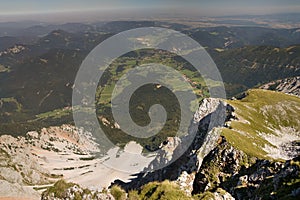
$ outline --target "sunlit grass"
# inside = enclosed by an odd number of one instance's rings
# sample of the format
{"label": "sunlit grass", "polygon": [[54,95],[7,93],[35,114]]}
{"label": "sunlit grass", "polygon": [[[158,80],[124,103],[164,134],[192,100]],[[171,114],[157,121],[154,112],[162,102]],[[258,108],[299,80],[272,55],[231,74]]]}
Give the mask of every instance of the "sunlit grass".
{"label": "sunlit grass", "polygon": [[254,89],[248,91],[246,97],[240,100],[228,100],[227,102],[235,108],[235,113],[239,120],[230,122],[230,128],[222,128],[222,134],[226,137],[229,142],[239,149],[242,150],[250,155],[262,158],[266,158],[266,152],[262,149],[267,145],[273,146],[259,134],[276,134],[274,130],[280,130],[284,127],[289,127],[294,128],[300,135],[300,125],[299,121],[300,117],[300,98],[282,93],[271,91]]}

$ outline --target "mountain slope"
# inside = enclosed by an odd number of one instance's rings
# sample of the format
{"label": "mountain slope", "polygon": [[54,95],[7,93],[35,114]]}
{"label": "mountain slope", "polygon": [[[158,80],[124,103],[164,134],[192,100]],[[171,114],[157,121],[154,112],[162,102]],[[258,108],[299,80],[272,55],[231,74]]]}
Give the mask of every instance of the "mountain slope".
{"label": "mountain slope", "polygon": [[291,159],[300,153],[300,148],[294,143],[300,140],[300,120],[299,116],[300,110],[300,98],[277,92],[253,89],[248,91],[245,98],[238,100],[230,100],[226,101],[235,109],[234,113],[235,119],[226,123],[227,128],[223,128],[221,134],[225,136],[229,142],[234,146],[248,154],[256,157],[266,159],[270,158],[275,159]]}
{"label": "mountain slope", "polygon": [[230,96],[235,95],[240,92],[245,91],[245,88],[251,88],[257,85],[270,82],[271,81],[300,75],[300,57],[298,56],[300,53],[300,45],[294,45],[286,48],[281,48],[270,46],[249,46],[221,51],[222,52],[210,51],[213,58],[218,68],[227,87],[227,95]]}
{"label": "mountain slope", "polygon": [[246,96],[240,100],[227,100],[226,102],[231,105],[233,109],[230,120],[225,123],[225,127],[220,129],[221,136],[213,149],[205,157],[200,168],[197,172],[193,184],[193,194],[203,193],[208,195],[219,189],[227,191],[236,199],[296,199],[300,192],[300,168],[299,163],[300,143],[300,125],[299,120],[300,102],[300,98],[282,93],[278,92],[257,89],[253,89],[246,92]]}
{"label": "mountain slope", "polygon": [[[282,93],[264,90],[250,90],[246,93],[246,97],[240,100],[226,100],[227,104],[218,100],[204,100],[195,115],[199,118],[194,122],[198,129],[190,129],[198,132],[194,141],[190,148],[176,161],[162,170],[151,172],[142,173],[131,182],[127,183],[116,181],[115,184],[121,185],[128,190],[140,188],[149,182],[156,181],[162,181],[167,179],[177,183],[188,194],[192,193],[201,199],[204,196],[211,196],[212,199],[218,199],[213,197],[215,191],[224,191],[222,195],[227,195],[227,192],[237,199],[254,199],[262,196],[265,198],[283,198],[295,199],[300,192],[299,187],[300,176],[299,175],[299,143],[300,133],[299,120],[300,98]],[[210,131],[207,130],[211,112],[220,112],[221,105],[226,106],[227,119],[225,124],[219,124],[214,122],[216,126]],[[172,153],[176,152],[176,143],[181,142],[176,138],[168,138],[162,149],[166,152],[161,154],[157,159],[162,162],[168,159]]]}

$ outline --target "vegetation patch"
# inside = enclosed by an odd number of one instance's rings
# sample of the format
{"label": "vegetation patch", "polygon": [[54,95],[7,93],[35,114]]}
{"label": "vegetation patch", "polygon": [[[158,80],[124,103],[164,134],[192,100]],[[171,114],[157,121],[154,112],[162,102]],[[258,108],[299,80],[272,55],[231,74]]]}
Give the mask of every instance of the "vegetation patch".
{"label": "vegetation patch", "polygon": [[[255,89],[247,91],[246,97],[240,100],[228,100],[227,102],[234,107],[236,117],[239,119],[231,121],[228,128],[223,128],[221,134],[225,136],[228,141],[235,147],[252,156],[260,158],[271,159],[264,150],[266,146],[270,146],[276,148],[266,137],[274,136],[279,137],[278,130],[283,132],[286,128],[293,130],[293,134],[300,136],[300,125],[299,121],[300,117],[300,98],[282,93],[278,92]],[[288,132],[283,134],[289,134]]]}
{"label": "vegetation patch", "polygon": [[143,200],[154,200],[158,199],[171,200],[179,200],[177,199],[184,200],[191,200],[192,198],[187,196],[179,187],[178,185],[169,181],[165,181],[160,183],[158,182],[153,182],[149,183],[142,187],[141,191],[140,192],[140,198]]}
{"label": "vegetation patch", "polygon": [[110,192],[116,200],[126,200],[126,192],[120,187],[116,185],[115,185],[111,187]]}
{"label": "vegetation patch", "polygon": [[51,194],[55,195],[53,196],[59,198],[64,198],[66,194],[67,189],[74,186],[75,185],[77,184],[72,183],[68,183],[64,180],[63,179],[58,181],[53,185],[54,186],[48,188],[45,192],[44,191],[42,196],[50,196]]}

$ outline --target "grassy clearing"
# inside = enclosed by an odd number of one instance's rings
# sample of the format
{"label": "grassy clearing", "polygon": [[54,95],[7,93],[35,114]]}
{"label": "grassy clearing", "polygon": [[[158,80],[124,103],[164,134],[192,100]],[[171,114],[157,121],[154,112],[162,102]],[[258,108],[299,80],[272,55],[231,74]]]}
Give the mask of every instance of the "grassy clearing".
{"label": "grassy clearing", "polygon": [[254,89],[248,91],[246,97],[240,100],[228,100],[227,102],[235,108],[235,113],[239,120],[230,122],[230,128],[223,128],[222,133],[231,144],[250,155],[262,158],[268,158],[263,148],[267,145],[273,146],[269,142],[262,137],[261,134],[276,135],[275,130],[282,130],[283,127],[293,128],[296,133],[300,134],[300,125],[299,121],[300,117],[300,98],[273,91]]}
{"label": "grassy clearing", "polygon": [[191,200],[192,198],[187,196],[182,190],[180,190],[179,186],[169,181],[165,181],[160,183],[158,182],[151,182],[142,187],[142,189],[140,192],[140,198],[143,200],[154,200],[158,199],[173,200]]}
{"label": "grassy clearing", "polygon": [[110,104],[111,98],[115,85],[114,83],[111,84],[106,86],[101,93],[100,98],[98,102],[101,104]]}
{"label": "grassy clearing", "polygon": [[126,192],[120,187],[116,185],[114,185],[110,190],[111,193],[115,199],[116,200],[126,200]]}

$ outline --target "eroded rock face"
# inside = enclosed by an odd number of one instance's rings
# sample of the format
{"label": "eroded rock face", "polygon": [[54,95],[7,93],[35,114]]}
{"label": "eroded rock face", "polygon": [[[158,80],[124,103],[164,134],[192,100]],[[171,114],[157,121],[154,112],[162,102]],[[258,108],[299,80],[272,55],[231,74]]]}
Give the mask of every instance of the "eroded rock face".
{"label": "eroded rock face", "polygon": [[[143,171],[147,171],[140,174],[133,180],[129,183],[124,183],[120,181],[116,181],[115,183],[121,185],[127,190],[139,188],[149,182],[156,181],[162,181],[167,179],[176,182],[186,193],[190,195],[192,190],[195,174],[201,164],[203,158],[210,150],[214,148],[218,139],[220,133],[219,132],[218,127],[223,127],[227,116],[231,109],[226,103],[218,99],[208,98],[210,99],[204,99],[196,112],[189,128],[189,133],[186,137],[180,138],[175,137],[173,138],[168,138],[161,147],[160,152],[153,162]],[[180,146],[180,145],[185,139],[189,139],[190,135],[194,135],[193,142],[185,153],[179,158],[165,168],[151,172],[152,166],[160,163],[164,163],[170,161]]]}
{"label": "eroded rock face", "polygon": [[283,92],[289,94],[295,95],[299,97],[300,97],[300,78],[299,76],[297,77],[287,78],[282,80],[274,81],[266,84],[260,87],[263,89],[275,90],[278,91]]}
{"label": "eroded rock face", "polygon": [[18,183],[12,183],[4,180],[0,180],[0,197],[13,197],[17,199],[31,199],[35,200],[40,199],[40,197],[39,193],[30,187],[28,187],[21,185]]}
{"label": "eroded rock face", "polygon": [[26,139],[21,137],[16,138],[6,135],[0,137],[0,151],[1,153],[0,158],[1,162],[0,169],[0,175],[1,179],[5,180],[11,183],[16,183],[21,184],[25,183],[30,184],[44,184],[49,183],[48,178],[51,176],[49,172],[38,164],[34,158],[34,156],[31,152],[30,145]]}
{"label": "eroded rock face", "polygon": [[286,197],[296,198],[299,194],[299,184],[293,182],[299,178],[299,163],[300,157],[284,162],[273,162],[266,160],[260,160],[254,157],[249,156],[238,150],[228,143],[224,137],[222,137],[217,147],[212,150],[204,159],[200,169],[196,175],[193,187],[193,193],[196,194],[210,191],[214,191],[218,188],[221,188],[231,194],[235,199],[257,199],[264,198],[279,199]]}
{"label": "eroded rock face", "polygon": [[[89,153],[97,150],[97,146],[89,134],[83,132],[70,125],[63,125],[59,127],[44,128],[39,132],[33,131],[27,133],[25,137],[17,137],[17,138],[7,135],[2,135],[0,138],[0,175],[1,185],[0,196],[13,197],[29,197],[39,195],[33,188],[32,186],[41,186],[50,184],[62,178],[63,177],[62,173],[66,167],[67,162],[67,158],[72,158],[72,155],[81,156],[80,158],[89,158],[91,157]],[[62,159],[66,156],[66,160]]]}

